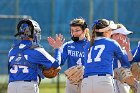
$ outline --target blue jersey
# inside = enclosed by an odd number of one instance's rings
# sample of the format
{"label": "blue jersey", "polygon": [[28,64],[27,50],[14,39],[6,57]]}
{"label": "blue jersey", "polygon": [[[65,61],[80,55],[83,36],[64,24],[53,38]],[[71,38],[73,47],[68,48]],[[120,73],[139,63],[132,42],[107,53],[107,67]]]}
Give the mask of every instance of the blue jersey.
{"label": "blue jersey", "polygon": [[134,54],[133,53],[133,58],[132,62],[140,62],[140,42],[139,42]]}
{"label": "blue jersey", "polygon": [[[114,58],[113,65],[113,69],[117,68],[124,65],[125,66],[124,62],[120,62],[115,56]],[[125,53],[126,59],[127,57],[128,59],[127,54],[126,50],[123,50],[124,55]],[[130,63],[129,60],[128,62]],[[121,63],[121,64],[120,65],[120,63]]]}
{"label": "blue jersey", "polygon": [[119,60],[115,57],[114,56],[113,65],[113,69],[118,68],[118,63],[119,65],[118,61]]}
{"label": "blue jersey", "polygon": [[38,47],[34,48],[30,48],[32,47],[32,42],[28,40],[24,40],[20,42],[15,44],[13,48],[9,51],[9,61],[8,65],[9,67],[9,82],[15,81],[30,80],[37,81],[37,77],[39,73],[40,71],[41,73],[40,66],[44,66],[44,67],[49,69],[51,67],[57,68],[59,65],[57,60],[55,59],[44,50],[44,48]]}
{"label": "blue jersey", "polygon": [[113,65],[114,57],[118,58],[122,63],[123,61],[125,65],[121,65],[124,67],[130,67],[130,63],[128,61],[128,57],[127,59],[124,53],[123,53],[121,48],[119,44],[114,40],[108,38],[102,37],[97,37],[93,45],[90,50],[90,52],[88,52],[88,50],[90,46],[89,45],[91,44],[87,44],[86,48],[85,49],[85,67],[84,76],[87,76],[101,74],[109,74],[113,75]]}
{"label": "blue jersey", "polygon": [[85,64],[84,63],[84,48],[87,43],[88,42],[86,38],[85,39],[77,41],[77,42],[72,41],[66,42],[63,46],[61,50],[61,63],[59,64],[63,65],[67,60],[68,68],[69,68],[78,64],[81,65]]}

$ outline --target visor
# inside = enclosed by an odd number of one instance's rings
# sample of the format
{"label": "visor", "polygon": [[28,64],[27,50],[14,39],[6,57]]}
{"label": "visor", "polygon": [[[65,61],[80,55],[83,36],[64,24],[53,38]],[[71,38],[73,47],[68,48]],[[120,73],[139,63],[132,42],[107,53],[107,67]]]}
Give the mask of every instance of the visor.
{"label": "visor", "polygon": [[94,31],[99,32],[103,32],[107,31],[111,29],[114,30],[112,29],[117,29],[117,25],[112,21],[109,21],[109,26],[106,27],[101,29],[97,29]]}
{"label": "visor", "polygon": [[128,35],[134,33],[132,31],[128,31],[124,26],[120,28],[112,31],[112,35],[116,33],[119,33],[124,35]]}

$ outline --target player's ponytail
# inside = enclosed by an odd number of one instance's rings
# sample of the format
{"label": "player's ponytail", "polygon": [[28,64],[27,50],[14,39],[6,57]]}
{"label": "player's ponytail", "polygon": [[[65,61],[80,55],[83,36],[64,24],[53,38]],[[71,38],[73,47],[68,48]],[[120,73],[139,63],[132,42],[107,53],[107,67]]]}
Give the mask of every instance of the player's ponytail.
{"label": "player's ponytail", "polygon": [[90,41],[90,39],[89,28],[84,29],[86,30],[85,36],[88,41]]}
{"label": "player's ponytail", "polygon": [[92,27],[92,34],[90,42],[90,46],[89,51],[90,53],[90,50],[94,43],[96,37],[103,36],[103,33],[105,32],[101,32],[98,30],[106,28],[108,25],[109,27],[109,21],[105,19],[100,19],[95,21],[94,20]]}
{"label": "player's ponytail", "polygon": [[96,30],[96,23],[92,28],[92,34],[90,42],[90,45],[89,52],[92,46],[93,46],[96,35],[95,28]]}

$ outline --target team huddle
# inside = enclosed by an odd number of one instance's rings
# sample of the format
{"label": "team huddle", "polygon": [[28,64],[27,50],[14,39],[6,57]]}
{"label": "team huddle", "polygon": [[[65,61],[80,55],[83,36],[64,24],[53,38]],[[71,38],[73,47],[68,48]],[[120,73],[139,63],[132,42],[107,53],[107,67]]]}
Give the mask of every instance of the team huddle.
{"label": "team huddle", "polygon": [[48,42],[50,46],[55,49],[54,58],[40,45],[41,35],[41,29],[39,25],[36,21],[29,19],[24,19],[19,22],[17,26],[17,32],[15,36],[16,38],[12,47],[9,52],[8,59],[9,59],[8,63],[9,79],[8,89],[8,93],[39,93],[39,85],[41,81],[44,77],[51,78],[55,77],[60,70],[62,65],[64,65],[67,61],[68,66],[66,71],[64,73],[67,78],[66,83],[66,88],[65,93],[130,93],[130,89],[134,93],[140,93],[140,64],[139,66],[140,58],[140,42],[136,49],[131,51],[130,45],[130,41],[128,35],[132,34],[132,31],[128,31],[124,25],[120,24],[116,24],[112,21],[105,19],[99,19],[94,21],[92,25],[91,36],[90,35],[88,26],[86,22],[83,18],[75,18],[70,23],[70,28],[71,40],[64,43],[63,35],[59,34],[55,38],[51,37],[48,37]]}

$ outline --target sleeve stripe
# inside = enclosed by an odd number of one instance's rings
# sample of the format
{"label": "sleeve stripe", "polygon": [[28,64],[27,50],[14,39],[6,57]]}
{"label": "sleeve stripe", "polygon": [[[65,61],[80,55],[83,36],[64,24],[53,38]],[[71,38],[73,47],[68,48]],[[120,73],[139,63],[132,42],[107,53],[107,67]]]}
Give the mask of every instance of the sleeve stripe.
{"label": "sleeve stripe", "polygon": [[42,48],[35,48],[37,49],[34,49],[38,51],[42,54],[53,63],[55,62],[55,59],[47,52]]}

